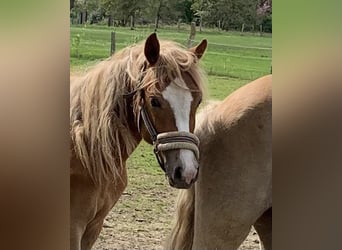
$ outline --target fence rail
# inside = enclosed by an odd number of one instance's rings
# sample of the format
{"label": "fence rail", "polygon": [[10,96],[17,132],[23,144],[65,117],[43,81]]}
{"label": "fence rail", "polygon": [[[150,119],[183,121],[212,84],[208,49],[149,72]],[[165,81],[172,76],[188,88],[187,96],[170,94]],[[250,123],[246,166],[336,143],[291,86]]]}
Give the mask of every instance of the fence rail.
{"label": "fence rail", "polygon": [[[262,75],[270,73],[272,58],[272,49],[269,45],[271,40],[267,37],[255,37],[241,36],[238,34],[232,34],[228,35],[215,33],[213,34],[208,33],[204,34],[197,31],[196,35],[192,41],[194,46],[204,37],[208,38],[208,48],[206,52],[206,56],[202,59],[202,63],[208,75],[212,75],[234,77],[245,79],[252,79]],[[71,50],[71,65],[88,65],[92,61],[94,62],[107,58],[109,52],[116,51],[145,39],[153,31],[144,29],[140,30],[115,29],[115,49],[111,41],[113,40],[112,29],[105,27],[75,27],[71,26],[71,41],[77,36],[81,41],[78,43],[72,43]],[[188,46],[189,38],[188,32],[177,32],[177,30],[163,30],[158,32],[158,36],[162,39],[171,39],[181,44],[186,47]]]}

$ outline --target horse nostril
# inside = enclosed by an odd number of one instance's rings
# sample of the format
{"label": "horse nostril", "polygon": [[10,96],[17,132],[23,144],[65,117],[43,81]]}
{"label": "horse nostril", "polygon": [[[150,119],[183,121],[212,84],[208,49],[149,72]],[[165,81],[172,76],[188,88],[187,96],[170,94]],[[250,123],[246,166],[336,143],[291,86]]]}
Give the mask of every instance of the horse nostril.
{"label": "horse nostril", "polygon": [[181,179],[182,177],[182,168],[179,166],[175,168],[174,173],[174,179],[176,180],[177,179]]}

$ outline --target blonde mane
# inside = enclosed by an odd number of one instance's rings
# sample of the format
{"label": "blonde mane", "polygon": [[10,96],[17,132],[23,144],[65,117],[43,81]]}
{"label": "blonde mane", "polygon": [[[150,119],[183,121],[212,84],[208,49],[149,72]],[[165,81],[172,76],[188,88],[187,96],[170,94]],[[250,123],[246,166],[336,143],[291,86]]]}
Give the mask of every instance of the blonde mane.
{"label": "blonde mane", "polygon": [[[82,163],[95,183],[100,183],[104,179],[114,181],[120,178],[124,163],[123,155],[129,156],[138,144],[129,129],[129,125],[135,121],[128,120],[127,101],[123,96],[128,93],[137,89],[144,89],[151,92],[157,92],[163,89],[176,77],[181,77],[182,72],[188,72],[196,83],[199,90],[202,91],[204,75],[197,62],[197,57],[191,52],[170,41],[160,41],[160,56],[155,66],[147,68],[144,72],[145,59],[143,43],[123,49],[110,58],[96,65],[84,76],[74,80],[71,84],[70,97],[70,129],[73,153]],[[139,82],[142,75],[144,75],[144,80]],[[138,105],[134,102],[133,106]]]}
{"label": "blonde mane", "polygon": [[166,241],[165,250],[189,250],[192,248],[194,232],[195,193],[195,186],[193,185],[190,189],[184,190],[180,190],[178,196],[176,204],[176,215],[170,236]]}

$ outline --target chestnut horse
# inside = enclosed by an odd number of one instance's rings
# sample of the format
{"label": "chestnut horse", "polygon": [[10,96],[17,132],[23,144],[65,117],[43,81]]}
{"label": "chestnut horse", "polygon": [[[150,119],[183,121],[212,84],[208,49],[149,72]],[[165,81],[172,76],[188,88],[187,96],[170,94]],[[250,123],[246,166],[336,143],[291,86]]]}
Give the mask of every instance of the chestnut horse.
{"label": "chestnut horse", "polygon": [[97,65],[82,77],[76,79],[71,83],[70,118],[71,148],[70,173],[71,214],[70,235],[71,250],[90,250],[101,230],[105,217],[118,200],[127,185],[126,160],[137,146],[142,139],[154,145],[154,150],[158,161],[168,178],[171,186],[178,188],[187,188],[197,179],[199,154],[198,145],[198,138],[192,133],[195,126],[195,113],[200,102],[203,90],[204,75],[199,65],[199,60],[207,48],[207,41],[203,40],[197,47],[186,49],[177,44],[170,41],[159,41],[154,32],[145,42],[124,49]]}
{"label": "chestnut horse", "polygon": [[258,79],[240,88],[227,97],[223,102],[200,113],[196,127],[195,133],[201,141],[200,148],[200,170],[197,182],[189,190],[181,190],[178,198],[176,223],[173,229],[166,249],[188,250],[192,249],[213,250],[237,250],[248,234],[253,224],[259,236],[262,249],[272,250],[272,177],[271,154],[272,150],[271,143],[271,121],[272,103],[271,86],[272,76],[270,75]]}

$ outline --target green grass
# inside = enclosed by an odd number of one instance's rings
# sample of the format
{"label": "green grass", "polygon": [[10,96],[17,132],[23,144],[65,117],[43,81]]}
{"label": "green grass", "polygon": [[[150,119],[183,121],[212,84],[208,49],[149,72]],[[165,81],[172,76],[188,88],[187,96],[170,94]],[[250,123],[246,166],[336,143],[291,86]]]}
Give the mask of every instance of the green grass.
{"label": "green grass", "polygon": [[[257,78],[270,72],[272,52],[271,50],[272,38],[268,36],[242,35],[236,32],[203,31],[202,33],[197,32],[195,44],[205,38],[208,40],[208,48],[202,62],[207,74],[212,75],[223,76],[249,80]],[[127,46],[145,39],[149,34],[153,32],[152,28],[145,27],[132,30],[128,28],[110,28],[103,26],[91,26],[72,26],[70,35],[71,43],[70,58],[71,70],[83,69],[109,56],[110,52],[110,35],[111,31],[115,31],[116,35],[116,49],[117,51]],[[182,44],[187,45],[188,34],[188,30],[181,30],[159,29],[158,34],[158,38],[173,40]]]}
{"label": "green grass", "polygon": [[208,89],[208,97],[209,99],[222,100],[235,90],[242,86],[243,85],[249,82],[249,80],[241,79],[231,78],[216,76],[212,76],[208,75],[208,81],[207,85]]}

